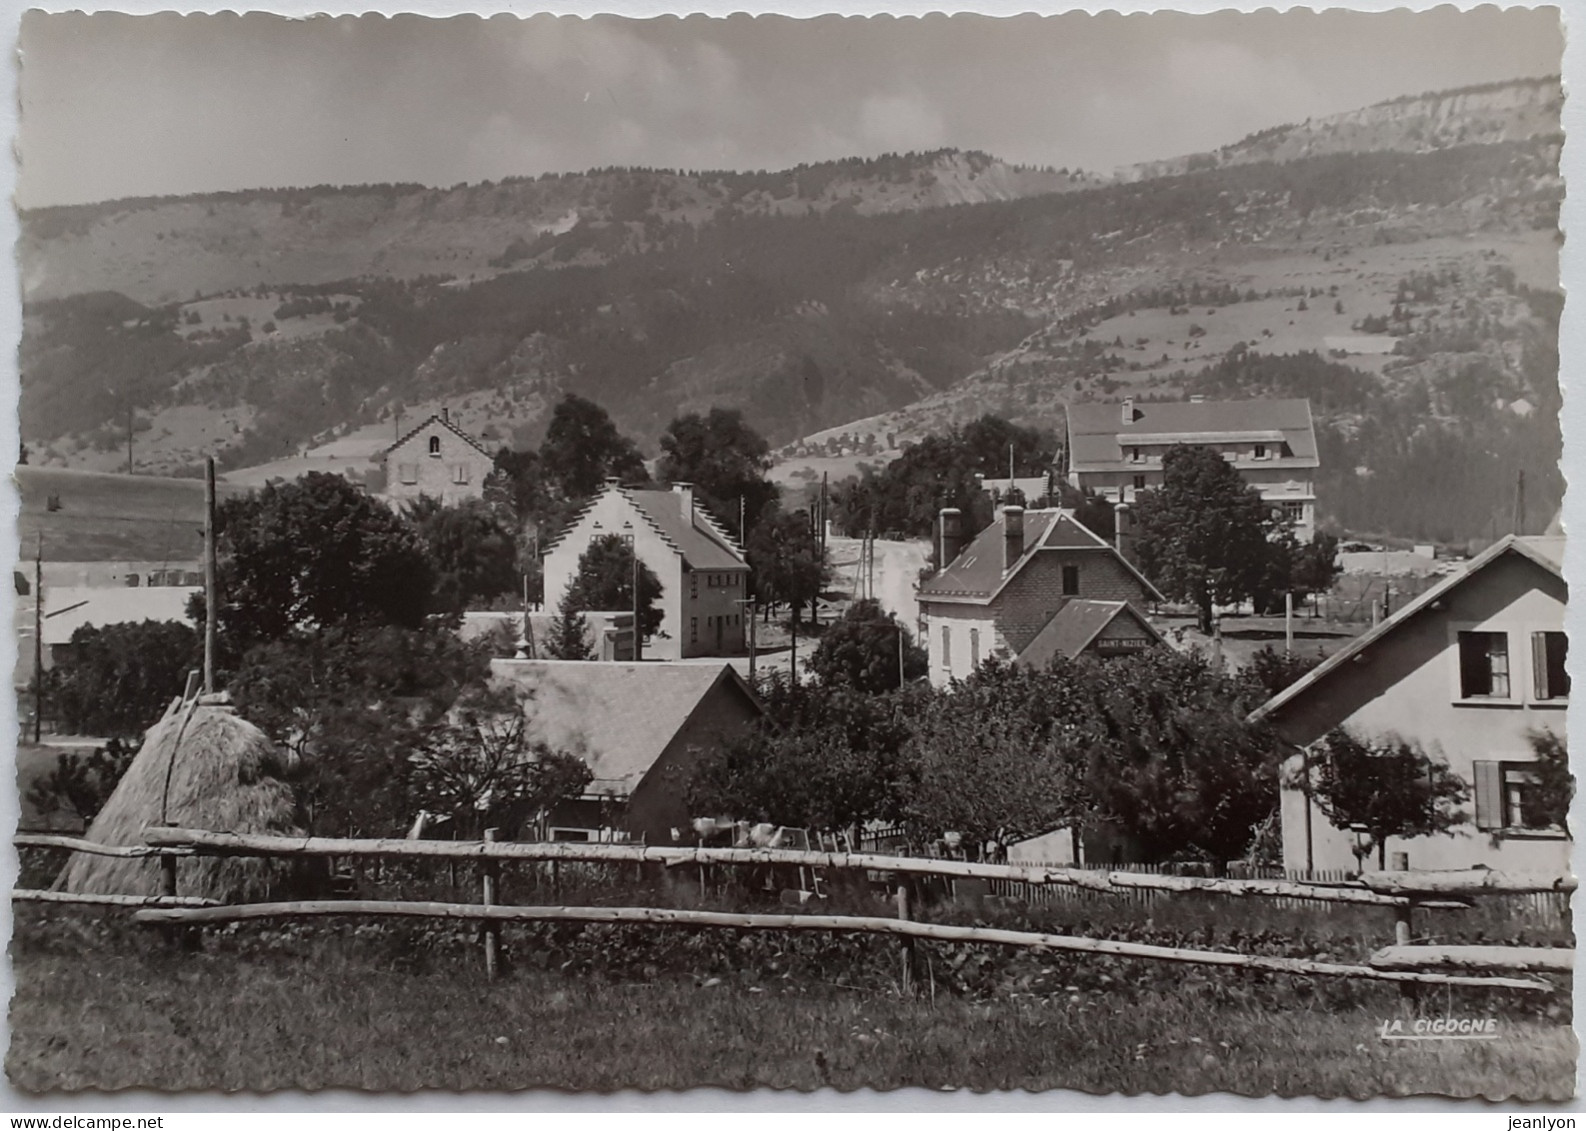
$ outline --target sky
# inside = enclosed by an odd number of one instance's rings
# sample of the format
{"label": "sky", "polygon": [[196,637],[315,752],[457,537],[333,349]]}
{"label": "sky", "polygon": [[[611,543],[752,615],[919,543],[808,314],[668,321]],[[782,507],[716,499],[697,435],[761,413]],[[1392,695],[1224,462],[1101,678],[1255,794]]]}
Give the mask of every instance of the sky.
{"label": "sky", "polygon": [[1108,172],[1131,163],[1217,148],[1263,128],[1341,112],[1405,94],[1560,72],[1563,41],[1557,9],[1444,8],[1421,12],[1292,12],[900,18],[735,16],[723,19],[329,17],[293,20],[261,13],[177,16],[27,12],[22,16],[18,200],[22,207],[289,185],[415,182],[436,186],[616,165],[696,169],[776,169],[834,158],[946,147],[982,150],[1012,162]]}

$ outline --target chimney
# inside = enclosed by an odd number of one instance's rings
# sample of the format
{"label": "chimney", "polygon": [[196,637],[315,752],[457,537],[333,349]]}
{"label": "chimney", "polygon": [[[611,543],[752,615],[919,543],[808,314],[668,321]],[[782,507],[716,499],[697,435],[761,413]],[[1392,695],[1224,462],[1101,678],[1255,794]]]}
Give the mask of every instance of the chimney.
{"label": "chimney", "polygon": [[449,422],[449,408],[443,405],[441,414],[443,422]]}
{"label": "chimney", "polygon": [[694,517],[694,501],[692,484],[687,482],[675,482],[672,489],[679,497],[680,510],[685,520],[692,524]]}
{"label": "chimney", "polygon": [[1011,570],[1024,552],[1024,508],[1015,504],[1003,507],[1004,541],[1004,572]]}
{"label": "chimney", "polygon": [[1133,398],[1127,398],[1122,402],[1121,420],[1124,425],[1131,425],[1135,420],[1134,408],[1135,404]]}
{"label": "chimney", "polygon": [[939,554],[938,569],[944,569],[956,559],[964,547],[964,540],[962,530],[962,514],[958,508],[943,508],[939,513]]}

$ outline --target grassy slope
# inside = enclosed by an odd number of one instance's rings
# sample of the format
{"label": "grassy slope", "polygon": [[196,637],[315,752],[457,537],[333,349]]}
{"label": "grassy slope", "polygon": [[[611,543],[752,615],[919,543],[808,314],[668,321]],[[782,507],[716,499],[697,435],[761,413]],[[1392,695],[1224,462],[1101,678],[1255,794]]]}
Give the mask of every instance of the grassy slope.
{"label": "grassy slope", "polygon": [[943,995],[935,999],[729,982],[710,987],[677,980],[628,984],[531,972],[487,987],[471,966],[421,973],[384,969],[355,953],[338,961],[242,960],[228,954],[180,956],[154,949],[128,955],[34,954],[25,946],[16,955],[8,1075],[23,1090],[150,1088],[248,1090],[343,1087],[383,1090],[557,1087],[581,1090],[726,1088],[967,1088],[1348,1096],[1417,1094],[1564,1099],[1572,1090],[1577,1045],[1567,1024],[1505,1021],[1500,1041],[1383,1043],[1377,1026],[1403,1008],[1389,990],[1372,1002],[1340,1013],[1286,1012],[1213,1002],[1202,994],[1146,995],[1116,1008],[1102,995],[1023,999],[982,1004]]}
{"label": "grassy slope", "polygon": [[[41,532],[44,539],[44,555],[47,561],[192,560],[202,554],[199,538],[203,521],[203,483],[199,480],[108,474],[24,466],[16,468],[15,477],[20,494],[19,537],[23,559],[34,553]],[[48,499],[53,495],[60,499],[60,510],[48,511]],[[233,489],[219,486],[222,498]]]}

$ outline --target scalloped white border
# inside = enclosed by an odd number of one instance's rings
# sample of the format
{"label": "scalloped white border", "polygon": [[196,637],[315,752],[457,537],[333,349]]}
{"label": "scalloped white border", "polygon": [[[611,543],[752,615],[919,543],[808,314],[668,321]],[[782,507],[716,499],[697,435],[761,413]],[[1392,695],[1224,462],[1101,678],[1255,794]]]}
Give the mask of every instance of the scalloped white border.
{"label": "scalloped white border", "polygon": [[[1069,1112],[1091,1116],[1180,1113],[1205,1126],[1220,1112],[1270,1115],[1434,1112],[1487,1115],[1493,1127],[1504,1128],[1513,1104],[1502,1106],[1428,1098],[1368,1101],[1267,1098],[1094,1095],[1070,1091],[978,1094],[907,1089],[894,1092],[738,1093],[713,1089],[679,1093],[572,1094],[556,1092],[388,1095],[344,1091],[231,1096],[214,1093],[123,1092],[113,1095],[35,1098],[15,1091],[0,1079],[0,1112],[56,1114],[246,1111],[284,1115],[299,1111],[458,1113],[513,1111],[563,1115],[622,1113],[673,1116],[699,1110],[752,1115],[767,1112],[878,1114],[927,1111],[952,1118],[978,1114]],[[1196,12],[1345,8],[1369,12],[1483,7],[1465,0],[1455,4],[1374,0],[1318,5],[1185,0],[1172,4],[1125,0],[1102,4],[994,0],[949,4],[915,0],[827,0],[823,3],[699,0],[684,7],[651,0],[555,0],[542,4],[494,0],[410,0],[396,4],[262,0],[240,4],[122,0],[118,3],[0,0],[0,91],[0,124],[14,144],[17,125],[17,30],[23,9],[117,11],[129,13],[267,11],[285,15],[407,13],[435,16],[538,13],[648,17],[675,14],[773,13],[791,16],[964,13],[1000,16],[1071,11]],[[1586,248],[1566,237],[1561,257],[1561,280],[1566,292],[1560,347],[1565,480],[1586,483],[1586,399],[1572,394],[1586,378],[1586,322],[1570,284],[1586,280]],[[1586,0],[1558,0],[1558,4],[1503,4],[1507,7],[1561,6],[1567,36],[1562,73],[1565,89],[1563,171],[1567,186],[1586,183],[1586,160],[1574,138],[1586,135],[1586,102],[1573,84],[1586,63]],[[0,383],[15,406],[20,315],[18,277],[13,257],[10,271],[0,272]],[[14,487],[0,492],[0,536],[16,555],[18,504]],[[19,442],[15,409],[0,414],[0,458],[13,465]],[[1586,531],[1586,492],[1567,490],[1564,509],[1566,531]],[[1560,219],[1564,231],[1586,230],[1586,204],[1569,189]],[[16,789],[0,787],[0,829],[15,829],[19,813]],[[8,145],[0,162],[0,193],[9,200],[16,189],[15,149]],[[1572,546],[1565,563],[1565,575],[1575,592],[1586,593],[1586,568]],[[0,732],[10,744],[17,733],[15,702],[0,695]],[[0,245],[13,249],[19,234],[13,209],[0,209]],[[1576,641],[1586,640],[1585,600],[1571,607],[1566,627]],[[14,632],[0,632],[0,672],[13,670],[16,658]],[[16,876],[16,856],[6,836],[3,850],[3,878],[8,889]],[[1559,1107],[1526,1107],[1525,1115],[1586,1112],[1586,1100]],[[1586,830],[1586,789],[1581,789],[1572,811],[1573,828]],[[1586,1015],[1586,978],[1575,985],[1575,1017]],[[1576,647],[1571,665],[1578,680],[1586,673],[1586,648]],[[7,1002],[12,991],[9,961],[0,970]],[[6,939],[10,934],[10,902],[0,901]],[[1577,840],[1574,868],[1579,875],[1586,856]],[[6,774],[14,775],[14,745],[7,745]],[[1586,758],[1577,753],[1576,774],[1586,780]],[[5,609],[13,614],[14,596],[5,588]],[[10,1031],[0,1015],[6,1046]],[[1578,899],[1576,935],[1581,937]]]}

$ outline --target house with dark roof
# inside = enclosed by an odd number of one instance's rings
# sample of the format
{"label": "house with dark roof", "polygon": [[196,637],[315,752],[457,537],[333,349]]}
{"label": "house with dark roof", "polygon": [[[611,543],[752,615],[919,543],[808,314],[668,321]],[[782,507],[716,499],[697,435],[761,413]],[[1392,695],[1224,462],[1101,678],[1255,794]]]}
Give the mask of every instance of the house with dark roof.
{"label": "house with dark roof", "polygon": [[[1291,870],[1356,868],[1352,832],[1333,826],[1310,794],[1311,750],[1337,728],[1365,740],[1395,736],[1415,743],[1465,781],[1471,794],[1466,821],[1449,834],[1388,840],[1386,858],[1389,868],[1440,869],[1482,867],[1564,875],[1569,867],[1568,833],[1538,818],[1533,732],[1550,731],[1563,738],[1570,688],[1564,619],[1568,591],[1562,572],[1563,538],[1509,536],[1361,636],[1256,710],[1250,718],[1270,724],[1295,751],[1285,770],[1281,809],[1285,867]],[[1376,867],[1374,851],[1364,864]]]}
{"label": "house with dark roof", "polygon": [[1139,492],[1162,486],[1162,457],[1174,445],[1205,446],[1218,450],[1262,496],[1291,520],[1296,538],[1308,543],[1315,529],[1314,477],[1320,461],[1310,405],[1307,399],[1250,400],[1220,402],[1194,398],[1187,402],[1135,402],[1069,405],[1067,412],[1068,479],[1072,485],[1117,503],[1130,503]]}
{"label": "house with dark roof", "polygon": [[404,501],[426,496],[450,505],[482,497],[484,480],[494,468],[494,458],[479,442],[456,426],[444,412],[432,415],[374,458],[380,469],[373,478],[379,495],[389,500]]}
{"label": "house with dark roof", "polygon": [[937,687],[967,676],[992,656],[1014,662],[1048,662],[1052,655],[1139,650],[1162,642],[1145,618],[1147,606],[1164,598],[1117,549],[1078,522],[1070,513],[1058,508],[1035,510],[1006,505],[987,528],[965,544],[960,511],[950,507],[939,515],[939,560],[947,564],[919,586],[918,595],[930,659],[930,680]]}
{"label": "house with dark roof", "polygon": [[745,652],[749,566],[739,545],[695,498],[691,485],[682,482],[667,490],[629,488],[613,481],[583,507],[575,519],[548,549],[544,559],[544,590],[547,605],[554,607],[578,573],[578,561],[591,542],[608,535],[620,536],[660,581],[663,618],[656,635],[645,642],[640,656],[657,659],[739,655]]}
{"label": "house with dark roof", "polygon": [[672,829],[687,830],[693,816],[686,804],[687,784],[700,757],[745,733],[764,713],[750,685],[728,664],[682,664],[525,660],[496,660],[491,664],[494,681],[523,691],[527,739],[583,759],[593,776],[582,797],[560,805],[550,813],[548,835],[553,839],[596,840],[626,836],[653,844],[672,842]]}

